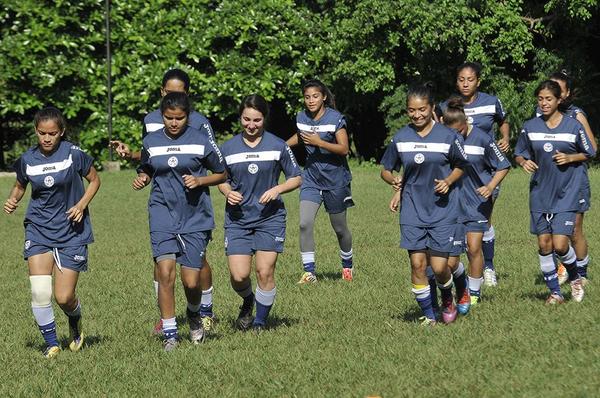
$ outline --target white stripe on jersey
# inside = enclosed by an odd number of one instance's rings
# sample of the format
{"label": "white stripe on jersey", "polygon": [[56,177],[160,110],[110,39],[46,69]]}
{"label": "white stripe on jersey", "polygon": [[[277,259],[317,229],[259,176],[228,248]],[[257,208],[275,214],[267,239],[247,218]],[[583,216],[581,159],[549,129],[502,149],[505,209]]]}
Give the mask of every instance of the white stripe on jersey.
{"label": "white stripe on jersey", "polygon": [[38,165],[32,166],[27,163],[26,170],[26,174],[29,176],[35,176],[53,173],[68,169],[73,163],[71,153],[68,158],[60,162],[49,163]]}
{"label": "white stripe on jersey", "polygon": [[311,132],[335,132],[336,130],[336,125],[331,124],[315,126],[307,125],[308,124],[297,123],[297,126],[298,130],[302,131]]}
{"label": "white stripe on jersey", "polygon": [[478,146],[466,145],[465,144],[464,149],[467,155],[484,155],[485,151],[485,148]]}
{"label": "white stripe on jersey", "polygon": [[556,141],[576,143],[576,135],[568,133],[559,133],[555,134],[545,133],[528,133],[528,138],[532,141]]}
{"label": "white stripe on jersey", "polygon": [[260,151],[258,152],[244,152],[231,155],[225,157],[225,160],[228,166],[229,165],[240,163],[249,162],[274,161],[272,160],[279,161],[281,153],[278,151]]}
{"label": "white stripe on jersey", "polygon": [[495,114],[496,112],[496,106],[494,105],[485,105],[487,106],[482,106],[471,108],[465,108],[464,111],[465,115],[469,116],[485,114]]}
{"label": "white stripe on jersey", "polygon": [[442,143],[432,143],[410,142],[400,142],[396,143],[397,151],[402,153],[403,152],[426,152],[449,153],[450,144]]}
{"label": "white stripe on jersey", "polygon": [[156,131],[163,128],[165,124],[161,123],[147,123],[146,126],[146,130],[148,133]]}
{"label": "white stripe on jersey", "polygon": [[200,155],[204,155],[205,151],[204,145],[193,145],[190,144],[186,145],[178,145],[164,146],[152,147],[148,148],[148,152],[150,157],[165,155],[179,154]]}

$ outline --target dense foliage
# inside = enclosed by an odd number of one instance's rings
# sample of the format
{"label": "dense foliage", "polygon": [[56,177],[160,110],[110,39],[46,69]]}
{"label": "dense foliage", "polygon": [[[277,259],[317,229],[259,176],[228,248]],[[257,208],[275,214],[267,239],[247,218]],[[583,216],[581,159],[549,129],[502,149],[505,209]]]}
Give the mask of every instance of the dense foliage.
{"label": "dense foliage", "polygon": [[[294,113],[301,107],[299,85],[306,77],[317,76],[329,83],[336,94],[340,109],[347,115],[354,141],[355,156],[377,159],[387,136],[403,122],[405,85],[416,79],[434,81],[441,100],[453,91],[454,67],[465,60],[476,60],[485,64],[483,90],[498,94],[509,111],[514,134],[524,119],[530,116],[534,100],[531,94],[538,81],[557,68],[569,69],[581,89],[577,103],[586,110],[596,131],[600,131],[600,103],[592,96],[600,87],[599,71],[594,62],[594,49],[599,44],[600,22],[597,0],[549,0],[545,3],[520,0],[449,1],[325,0],[181,0],[112,0],[111,5],[111,28],[114,135],[137,146],[140,142],[140,118],[158,105],[160,78],[166,69],[177,66],[190,72],[196,108],[211,118],[218,135],[226,136],[236,131],[236,108],[241,96],[257,91],[273,102],[272,130],[285,137],[291,133]],[[0,86],[0,168],[4,167],[31,142],[31,121],[34,111],[50,103],[64,110],[69,119],[72,137],[100,160],[108,157],[104,0],[59,1],[5,0],[0,15]]]}

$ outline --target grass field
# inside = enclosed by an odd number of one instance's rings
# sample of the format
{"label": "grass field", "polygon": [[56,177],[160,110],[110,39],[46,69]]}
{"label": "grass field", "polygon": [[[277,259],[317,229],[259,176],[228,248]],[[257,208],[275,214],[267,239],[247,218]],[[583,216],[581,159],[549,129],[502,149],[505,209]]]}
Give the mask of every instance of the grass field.
{"label": "grass field", "polygon": [[[496,259],[500,286],[484,291],[485,301],[451,326],[424,328],[415,323],[419,312],[410,289],[408,255],[398,247],[399,231],[397,216],[386,210],[391,190],[379,179],[376,167],[354,167],[353,192],[357,206],[348,213],[354,237],[355,279],[351,284],[341,281],[337,243],[324,212],[320,213],[316,230],[319,283],[309,286],[297,286],[301,271],[298,243],[298,193],[287,194],[288,230],[285,253],[280,257],[276,276],[278,294],[272,314],[272,329],[261,334],[235,332],[231,325],[237,313],[240,300],[230,287],[223,247],[223,197],[213,190],[217,225],[207,258],[213,267],[215,311],[219,319],[215,335],[200,347],[189,344],[187,324],[179,323],[184,342],[172,353],[163,353],[161,343],[149,334],[158,316],[152,285],[152,266],[147,225],[146,201],[148,192],[133,192],[130,187],[133,171],[101,175],[102,187],[91,207],[96,242],[90,247],[90,271],[82,276],[78,290],[84,310],[85,349],[77,354],[65,351],[52,361],[41,357],[42,340],[31,314],[27,268],[22,259],[24,201],[14,216],[0,216],[0,266],[2,273],[0,318],[3,324],[0,345],[0,396],[143,396],[362,397],[369,396],[396,397],[476,397],[480,396],[579,397],[600,396],[600,282],[597,266],[600,219],[597,210],[600,203],[594,190],[593,209],[587,214],[585,224],[592,258],[591,277],[584,301],[550,308],[544,305],[547,290],[540,277],[535,238],[528,233],[527,176],[520,170],[512,170],[504,183],[495,214],[497,236]],[[55,305],[59,335],[65,343],[68,333],[66,318]],[[177,290],[178,320],[184,320],[185,302],[181,286]],[[0,178],[2,202],[14,181],[10,178]],[[593,188],[600,186],[600,170],[590,170]]]}

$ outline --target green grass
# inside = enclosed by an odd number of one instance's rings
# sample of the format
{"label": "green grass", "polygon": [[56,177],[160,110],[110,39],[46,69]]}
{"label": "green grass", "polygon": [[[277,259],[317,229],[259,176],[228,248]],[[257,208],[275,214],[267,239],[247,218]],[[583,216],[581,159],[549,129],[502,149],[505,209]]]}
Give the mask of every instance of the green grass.
{"label": "green grass", "polygon": [[[301,271],[298,243],[298,193],[285,195],[289,215],[286,251],[279,259],[276,277],[278,293],[271,320],[276,327],[258,336],[233,331],[231,325],[237,314],[240,299],[229,286],[222,230],[223,197],[213,190],[217,225],[207,258],[213,267],[215,310],[219,319],[214,337],[199,347],[184,341],[174,353],[163,353],[159,341],[149,333],[158,316],[152,285],[152,266],[146,216],[147,192],[131,191],[132,171],[101,175],[103,186],[92,204],[92,219],[96,241],[90,248],[90,271],[81,276],[78,293],[82,301],[87,344],[79,354],[65,351],[54,360],[45,360],[39,353],[43,342],[31,315],[27,268],[22,258],[24,202],[14,216],[0,216],[0,266],[2,274],[0,318],[2,322],[0,396],[55,396],[59,395],[144,396],[190,395],[283,397],[446,396],[538,396],[542,397],[597,396],[600,389],[600,310],[600,281],[593,261],[590,282],[583,303],[570,302],[553,309],[543,305],[547,293],[539,272],[535,238],[529,234],[527,178],[521,170],[512,170],[504,184],[496,210],[498,288],[485,290],[485,302],[452,325],[425,329],[414,322],[419,313],[410,288],[407,253],[399,248],[398,218],[386,209],[391,190],[380,180],[375,167],[354,167],[353,195],[357,206],[348,213],[354,238],[355,280],[352,284],[341,282],[337,243],[324,211],[319,214],[316,232],[319,283],[309,286],[297,286]],[[596,258],[600,230],[598,196],[594,194],[592,210],[586,216],[585,225],[592,259]],[[55,305],[59,335],[65,343],[68,333],[66,318]],[[181,286],[177,287],[177,306],[180,321],[185,315],[185,303]],[[10,178],[0,178],[0,191],[5,198],[14,180]],[[591,169],[592,187],[600,184],[600,171]],[[180,323],[183,337],[188,338],[188,326]]]}

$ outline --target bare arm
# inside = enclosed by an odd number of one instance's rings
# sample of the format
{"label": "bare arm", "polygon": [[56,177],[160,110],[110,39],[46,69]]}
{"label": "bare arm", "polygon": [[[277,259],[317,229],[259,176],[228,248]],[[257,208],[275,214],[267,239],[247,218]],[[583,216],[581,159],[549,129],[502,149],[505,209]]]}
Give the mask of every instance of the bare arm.
{"label": "bare arm", "polygon": [[227,173],[224,171],[220,173],[214,173],[206,176],[202,176],[182,175],[184,183],[187,188],[192,189],[203,186],[212,186],[220,184],[227,180]]}
{"label": "bare arm", "polygon": [[524,157],[520,156],[516,156],[515,159],[516,163],[520,166],[529,174],[531,174],[535,172],[538,168],[537,164],[531,160],[525,159]]}
{"label": "bare arm", "polygon": [[24,195],[25,191],[25,187],[16,181],[10,193],[9,197],[6,201],[4,205],[4,212],[7,214],[11,214],[17,209],[19,201],[21,200]]}
{"label": "bare arm", "polygon": [[493,191],[509,172],[508,167],[507,169],[497,170],[493,177],[488,184],[478,188],[476,190],[481,196],[487,199],[491,196]]}
{"label": "bare arm", "polygon": [[450,174],[442,180],[434,179],[435,185],[435,189],[434,187],[435,192],[442,194],[446,194],[450,188],[457,180],[461,178],[464,172],[461,168],[454,168]]}
{"label": "bare arm", "polygon": [[98,191],[101,184],[100,179],[96,170],[93,165],[91,166],[89,172],[84,178],[88,181],[88,185],[82,197],[77,204],[67,210],[67,218],[75,222],[80,222],[83,218],[84,212],[87,207]]}
{"label": "bare arm", "polygon": [[508,122],[504,121],[503,123],[498,126],[501,134],[501,137],[497,144],[500,150],[506,153],[510,150],[510,127]]}
{"label": "bare arm", "polygon": [[332,143],[325,141],[320,138],[319,134],[306,132],[301,132],[300,135],[303,141],[307,145],[311,145],[316,147],[320,147],[334,154],[342,156],[346,156],[349,151],[348,137],[346,129],[344,128],[338,130],[335,134],[336,139],[336,143]]}
{"label": "bare arm", "polygon": [[294,133],[286,142],[286,143],[289,147],[293,147],[299,144],[298,134]]}
{"label": "bare arm", "polygon": [[259,199],[259,203],[264,204],[269,202],[277,198],[278,196],[294,190],[300,186],[302,182],[301,176],[296,176],[288,179],[284,182],[266,191]]}
{"label": "bare arm", "polygon": [[392,186],[395,191],[400,191],[402,186],[402,180],[403,180],[402,176],[394,176],[392,172],[388,170],[382,169],[380,175],[381,178],[387,183]]}

